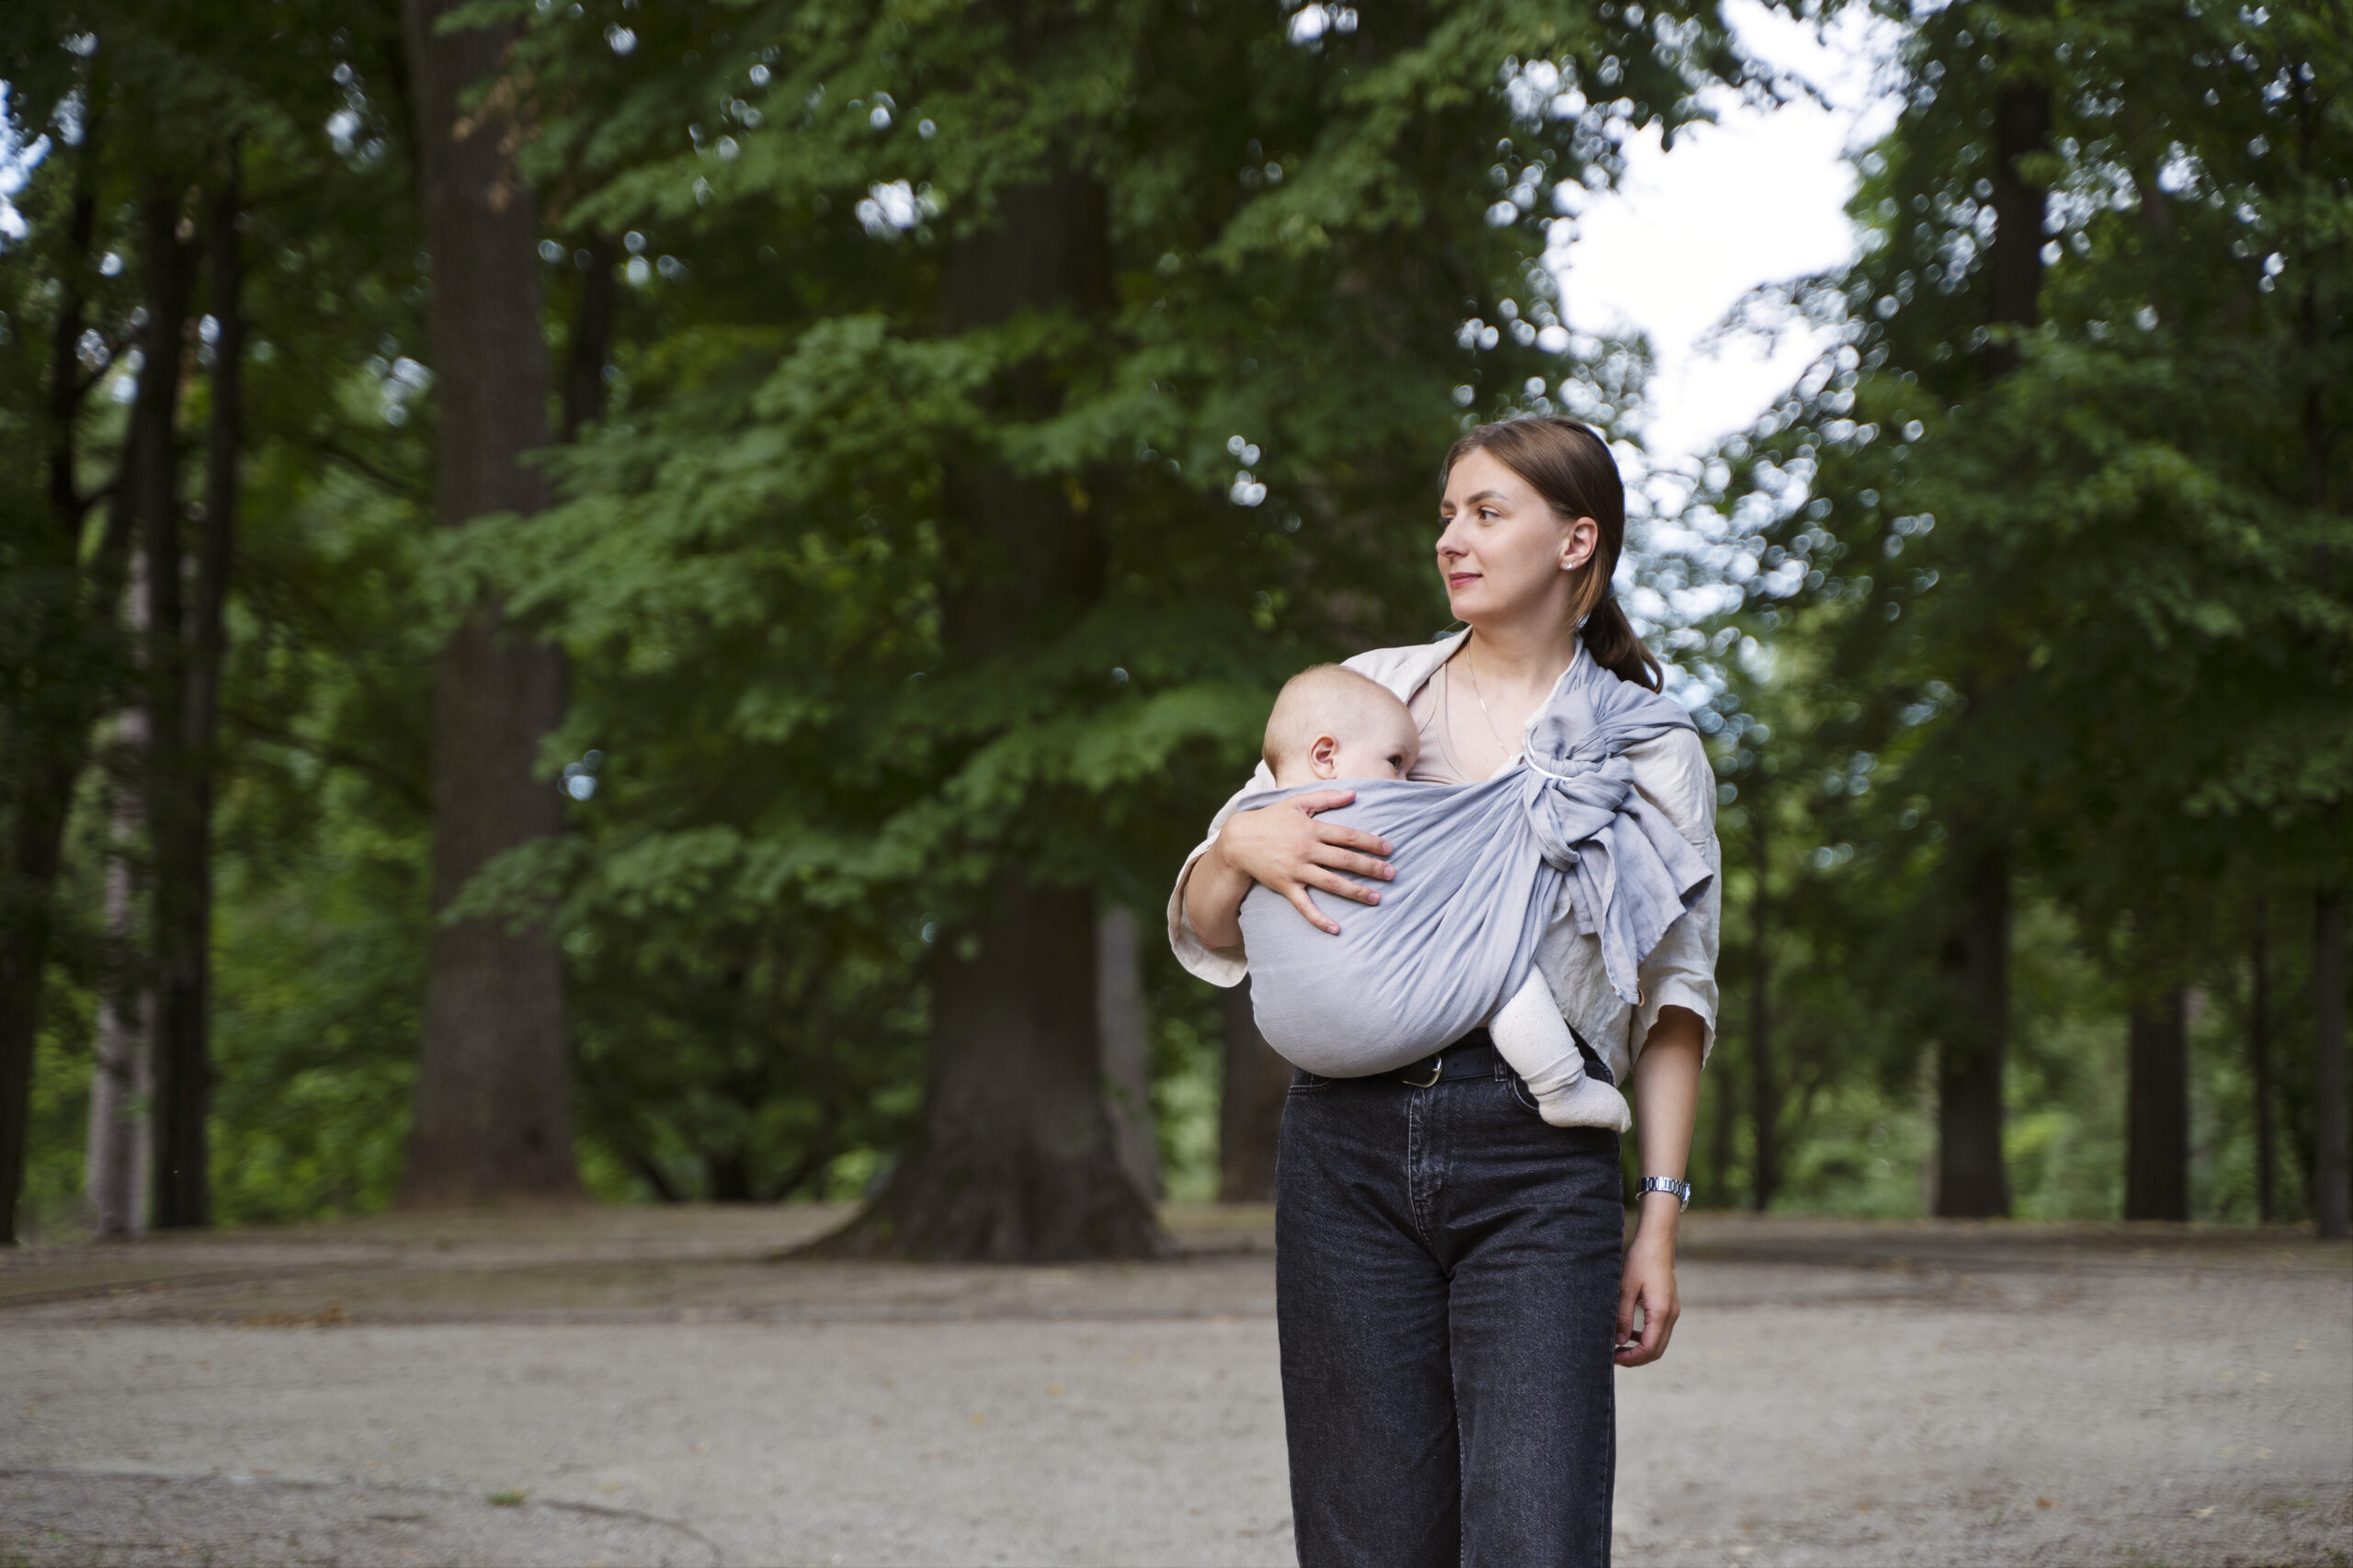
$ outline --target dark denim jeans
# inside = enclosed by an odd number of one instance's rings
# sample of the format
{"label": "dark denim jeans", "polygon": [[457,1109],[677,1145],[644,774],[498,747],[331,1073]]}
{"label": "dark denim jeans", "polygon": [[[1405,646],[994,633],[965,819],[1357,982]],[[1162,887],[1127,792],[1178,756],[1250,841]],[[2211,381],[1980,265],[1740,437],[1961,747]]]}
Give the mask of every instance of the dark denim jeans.
{"label": "dark denim jeans", "polygon": [[1623,1221],[1618,1134],[1606,1130],[1552,1128],[1541,1121],[1525,1085],[1500,1062],[1494,1076],[1457,1078],[1419,1089],[1388,1079],[1332,1080],[1299,1074],[1281,1122],[1277,1188],[1278,1316],[1296,1545],[1301,1568],[1586,1568],[1609,1562],[1615,1450],[1613,1350]]}

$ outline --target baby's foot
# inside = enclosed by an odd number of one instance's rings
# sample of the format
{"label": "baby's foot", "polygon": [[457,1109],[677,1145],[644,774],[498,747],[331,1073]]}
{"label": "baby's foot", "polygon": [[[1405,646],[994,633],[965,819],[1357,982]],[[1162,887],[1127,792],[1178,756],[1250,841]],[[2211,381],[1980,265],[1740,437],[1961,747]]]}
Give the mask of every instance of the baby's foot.
{"label": "baby's foot", "polygon": [[1587,1074],[1580,1074],[1575,1080],[1538,1095],[1538,1108],[1542,1119],[1552,1126],[1609,1128],[1622,1133],[1631,1130],[1631,1109],[1622,1095],[1612,1085]]}

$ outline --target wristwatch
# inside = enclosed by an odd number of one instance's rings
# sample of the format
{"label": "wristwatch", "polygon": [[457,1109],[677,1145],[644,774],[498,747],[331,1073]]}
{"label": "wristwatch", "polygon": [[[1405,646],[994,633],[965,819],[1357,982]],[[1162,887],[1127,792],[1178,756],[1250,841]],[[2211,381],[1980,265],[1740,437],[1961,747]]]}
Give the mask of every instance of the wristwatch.
{"label": "wristwatch", "polygon": [[1678,1197],[1682,1208],[1688,1209],[1693,1188],[1688,1181],[1659,1176],[1645,1176],[1641,1182],[1638,1191],[1638,1202],[1642,1196],[1653,1191],[1662,1191],[1671,1193]]}

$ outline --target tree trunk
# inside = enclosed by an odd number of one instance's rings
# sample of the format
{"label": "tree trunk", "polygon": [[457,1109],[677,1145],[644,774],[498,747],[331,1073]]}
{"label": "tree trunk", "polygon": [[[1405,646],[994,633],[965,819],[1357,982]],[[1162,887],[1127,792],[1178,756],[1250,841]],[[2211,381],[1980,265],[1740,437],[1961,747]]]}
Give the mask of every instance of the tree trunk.
{"label": "tree trunk", "polygon": [[[2031,327],[2039,322],[2048,191],[2021,174],[2018,160],[2046,151],[2051,119],[2048,90],[2037,84],[2005,87],[1997,100],[1993,202],[1996,226],[1987,260],[1990,292],[1989,322],[1995,326]],[[2016,347],[1999,342],[1988,345],[1985,362],[1990,375],[2000,376],[2018,361]]]}
{"label": "tree trunk", "polygon": [[1953,854],[1964,870],[1959,890],[1963,911],[1961,927],[1947,949],[1946,965],[1952,994],[1938,1062],[1938,1157],[1935,1211],[1941,1217],[1990,1217],[2008,1214],[2009,1202],[2003,1153],[2003,1085],[2006,1046],[2009,876],[2006,853],[1997,848],[1972,847],[1974,834],[1964,828],[1954,833]]}
{"label": "tree trunk", "polygon": [[[115,725],[114,746],[124,763],[113,790],[106,861],[103,916],[108,960],[99,1004],[85,1152],[85,1193],[96,1238],[110,1241],[142,1233],[150,1227],[153,1189],[152,987],[143,959],[137,869],[145,833],[144,783],[150,746],[148,714],[142,701],[124,709]],[[125,601],[125,623],[134,643],[145,640],[144,557],[133,558]]]}
{"label": "tree trunk", "polygon": [[[448,0],[404,0],[407,53],[417,115],[418,188],[433,276],[428,315],[438,395],[435,505],[442,527],[461,527],[484,513],[538,511],[547,499],[543,479],[520,459],[548,444],[547,370],[540,330],[535,206],[511,162],[517,130],[497,100],[468,111],[460,98],[497,70],[515,34],[509,26],[438,31]],[[514,932],[503,919],[436,922],[430,939],[421,1069],[399,1201],[411,1208],[520,1199],[571,1199],[580,1192],[573,1149],[559,954],[544,927]],[[562,797],[551,782],[533,777],[540,743],[562,718],[563,671],[558,650],[509,631],[497,603],[474,605],[437,657],[431,757],[433,778],[432,908],[443,911],[490,859],[562,829]]]}
{"label": "tree trunk", "polygon": [[[157,689],[146,734],[149,751],[153,985],[143,1008],[152,1048],[157,1223],[187,1227],[210,1223],[209,1112],[211,1074],[209,1046],[210,949],[212,893],[210,846],[219,689],[225,648],[224,611],[238,495],[242,408],[241,261],[235,229],[240,201],[233,148],[227,176],[208,201],[206,222],[211,310],[216,325],[205,495],[188,599],[166,622],[179,589],[147,574],[149,670]],[[146,495],[149,544],[164,548],[154,519],[164,517],[176,540],[177,499]],[[152,246],[168,238],[159,224],[167,214],[176,226],[176,202],[157,212],[147,239]],[[186,562],[175,561],[175,578],[187,579]],[[165,729],[176,709],[176,729]]]}
{"label": "tree trunk", "polygon": [[1140,1193],[1157,1200],[1164,1192],[1151,1096],[1150,1017],[1145,1001],[1138,926],[1131,910],[1115,906],[1100,915],[1096,926],[1097,1029],[1102,1050],[1102,1072],[1119,1161]]}
{"label": "tree trunk", "polygon": [[570,341],[563,392],[563,438],[567,444],[577,443],[584,426],[602,417],[608,402],[605,373],[610,356],[617,296],[616,268],[620,249],[610,235],[599,233],[585,247],[588,261]]}
{"label": "tree trunk", "polygon": [[1268,1046],[1256,1025],[1248,980],[1220,994],[1223,1043],[1223,1065],[1220,1128],[1220,1202],[1268,1202],[1273,1201],[1279,1127],[1292,1074],[1292,1067]]}
{"label": "tree trunk", "polygon": [[[1961,911],[1946,952],[1946,969],[1956,991],[1938,1065],[1939,1139],[1935,1209],[1941,1217],[2004,1216],[2010,1210],[2003,1151],[2003,1077],[2006,1049],[2009,874],[2006,850],[1987,843],[1988,830],[1963,824],[1953,835],[1950,862],[1960,870]],[[2039,322],[2047,192],[2019,171],[2018,160],[2045,150],[2050,120],[2048,92],[2038,85],[2018,85],[2002,90],[1996,110],[1993,204],[1997,223],[1987,260],[1990,324],[2023,328]],[[1996,341],[1989,346],[1984,358],[1989,375],[1998,377],[2018,363],[2016,347]],[[1969,725],[1973,700],[1961,719]]]}
{"label": "tree trunk", "polygon": [[1738,1100],[1738,1079],[1727,1058],[1727,1048],[1720,1033],[1713,1059],[1720,1063],[1717,1072],[1703,1078],[1703,1095],[1712,1095],[1706,1200],[1709,1206],[1733,1207],[1731,1174],[1734,1165],[1737,1127],[1742,1111]]}
{"label": "tree trunk", "polygon": [[1779,1101],[1769,1047],[1769,965],[1768,950],[1769,850],[1761,778],[1748,813],[1756,884],[1751,906],[1752,923],[1750,999],[1751,1094],[1754,1147],[1752,1199],[1754,1210],[1762,1213],[1769,1208],[1779,1182],[1778,1114]]}
{"label": "tree trunk", "polygon": [[16,1221],[28,1150],[32,1061],[38,1040],[42,984],[53,924],[53,891],[60,864],[63,824],[79,762],[49,736],[50,744],[26,761],[28,788],[17,808],[9,846],[9,880],[24,890],[21,908],[12,915],[6,944],[0,948],[0,1244],[13,1244],[18,1237]]}
{"label": "tree trunk", "polygon": [[10,744],[5,761],[13,795],[0,861],[0,1245],[14,1244],[27,1153],[31,1075],[54,920],[54,895],[67,814],[85,762],[91,722],[113,694],[114,631],[128,527],[119,487],[97,558],[85,565],[78,557],[85,507],[76,487],[75,421],[83,400],[76,356],[84,322],[83,285],[94,231],[97,124],[85,124],[61,265],[63,284],[51,346],[42,435],[47,456],[49,506],[25,531],[15,570],[50,580],[37,599],[41,623],[27,642],[42,650],[40,687],[9,696]]}
{"label": "tree trunk", "polygon": [[[152,1060],[147,1049],[151,992],[137,975],[110,973],[99,1005],[85,1151],[85,1191],[94,1235],[100,1240],[120,1239],[144,1233],[150,1226],[153,1140],[148,1109],[153,1098]],[[106,862],[104,921],[109,948],[120,954],[132,947],[136,937],[135,892],[127,845],[137,838],[143,818],[131,791],[123,791],[115,807],[111,827],[114,842]]]}
{"label": "tree trunk", "polygon": [[2271,1087],[2268,1034],[2269,1017],[2267,914],[2265,902],[2258,897],[2254,906],[2251,961],[2248,1048],[2253,1110],[2253,1131],[2258,1220],[2267,1224],[2276,1220],[2276,1176],[2272,1119],[2273,1091]]}
{"label": "tree trunk", "polygon": [[1084,889],[1039,886],[1013,869],[997,875],[986,924],[940,935],[931,967],[932,1050],[921,1125],[914,1144],[871,1210],[835,1244],[835,1250],[953,1260],[1023,1262],[1151,1254],[1159,1246],[1151,1210],[1117,1159],[1102,1085],[1095,1019],[1093,899]]}
{"label": "tree trunk", "polygon": [[[918,1256],[1018,1260],[1152,1254],[1161,1244],[1152,1209],[1119,1161],[1104,1095],[1095,1015],[1095,926],[1089,892],[1038,884],[1010,867],[994,878],[978,916],[965,928],[942,935],[932,963],[931,1059],[921,1127],[909,1153],[871,1210],[834,1244],[837,1250],[894,1250]],[[1029,481],[977,454],[947,469],[942,494],[952,577],[942,602],[942,636],[951,657],[969,668],[1051,637],[1102,594],[1107,549],[1098,508],[1081,486]],[[1095,182],[1073,175],[998,193],[997,222],[949,242],[940,283],[942,328],[952,335],[983,327],[1032,309],[1099,316],[1113,303],[1107,195]],[[1003,371],[993,396],[1015,416],[1049,418],[1061,402],[1049,365],[1032,360]]]}
{"label": "tree trunk", "polygon": [[2125,1220],[2188,1220],[2188,1087],[2185,992],[2176,987],[2157,1006],[2137,1006],[2131,1012],[2128,1026],[2129,1069]]}
{"label": "tree trunk", "polygon": [[2313,1085],[2314,1100],[2313,1204],[2318,1233],[2325,1239],[2346,1239],[2353,1229],[2353,1151],[2348,1151],[2348,1130],[2344,902],[2342,893],[2330,890],[2315,895],[2313,970],[2315,1028]]}
{"label": "tree trunk", "polygon": [[128,472],[143,567],[143,687],[147,714],[146,813],[151,861],[149,954],[153,990],[148,1016],[153,1090],[153,1223],[159,1228],[200,1227],[210,1221],[208,1123],[210,1083],[201,1027],[188,1013],[198,997],[200,943],[189,942],[197,875],[188,853],[202,834],[190,788],[195,767],[188,744],[188,651],[176,418],[195,256],[179,237],[182,213],[178,191],[166,188],[141,201],[140,222],[148,318],[142,335],[143,361],[130,422]]}
{"label": "tree trunk", "polygon": [[746,1203],[754,1200],[755,1197],[746,1153],[740,1144],[727,1152],[706,1154],[705,1161],[710,1201],[716,1203]]}
{"label": "tree trunk", "polygon": [[[2315,1105],[2313,1174],[2313,1208],[2318,1233],[2323,1238],[2344,1239],[2353,1233],[2353,1136],[2348,1127],[2343,889],[2326,887],[2315,893],[2313,973],[2315,1026],[2313,1085]],[[2325,423],[2322,399],[2327,373],[2317,364],[2322,344],[2316,281],[2307,277],[2303,290],[2304,340],[2308,354],[2302,422],[2307,503],[2319,513],[2331,512],[2330,454],[2338,435]],[[2325,540],[2313,547],[2314,578],[2328,591],[2336,586],[2336,563]],[[2312,113],[2310,85],[2298,85],[2305,143],[2304,163],[2309,169]],[[2332,808],[2325,819],[2328,830],[2342,843],[2345,825],[2341,807]]]}

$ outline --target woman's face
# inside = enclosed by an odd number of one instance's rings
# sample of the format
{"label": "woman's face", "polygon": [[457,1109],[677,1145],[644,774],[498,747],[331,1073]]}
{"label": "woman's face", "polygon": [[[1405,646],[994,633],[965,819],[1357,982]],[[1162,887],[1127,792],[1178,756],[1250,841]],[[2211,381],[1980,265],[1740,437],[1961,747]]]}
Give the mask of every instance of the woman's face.
{"label": "woman's face", "polygon": [[1449,474],[1440,510],[1445,526],[1435,550],[1454,617],[1472,625],[1495,626],[1535,619],[1565,619],[1572,597],[1573,574],[1592,557],[1598,528],[1592,518],[1562,519],[1534,489],[1487,451],[1474,450],[1458,461]]}

